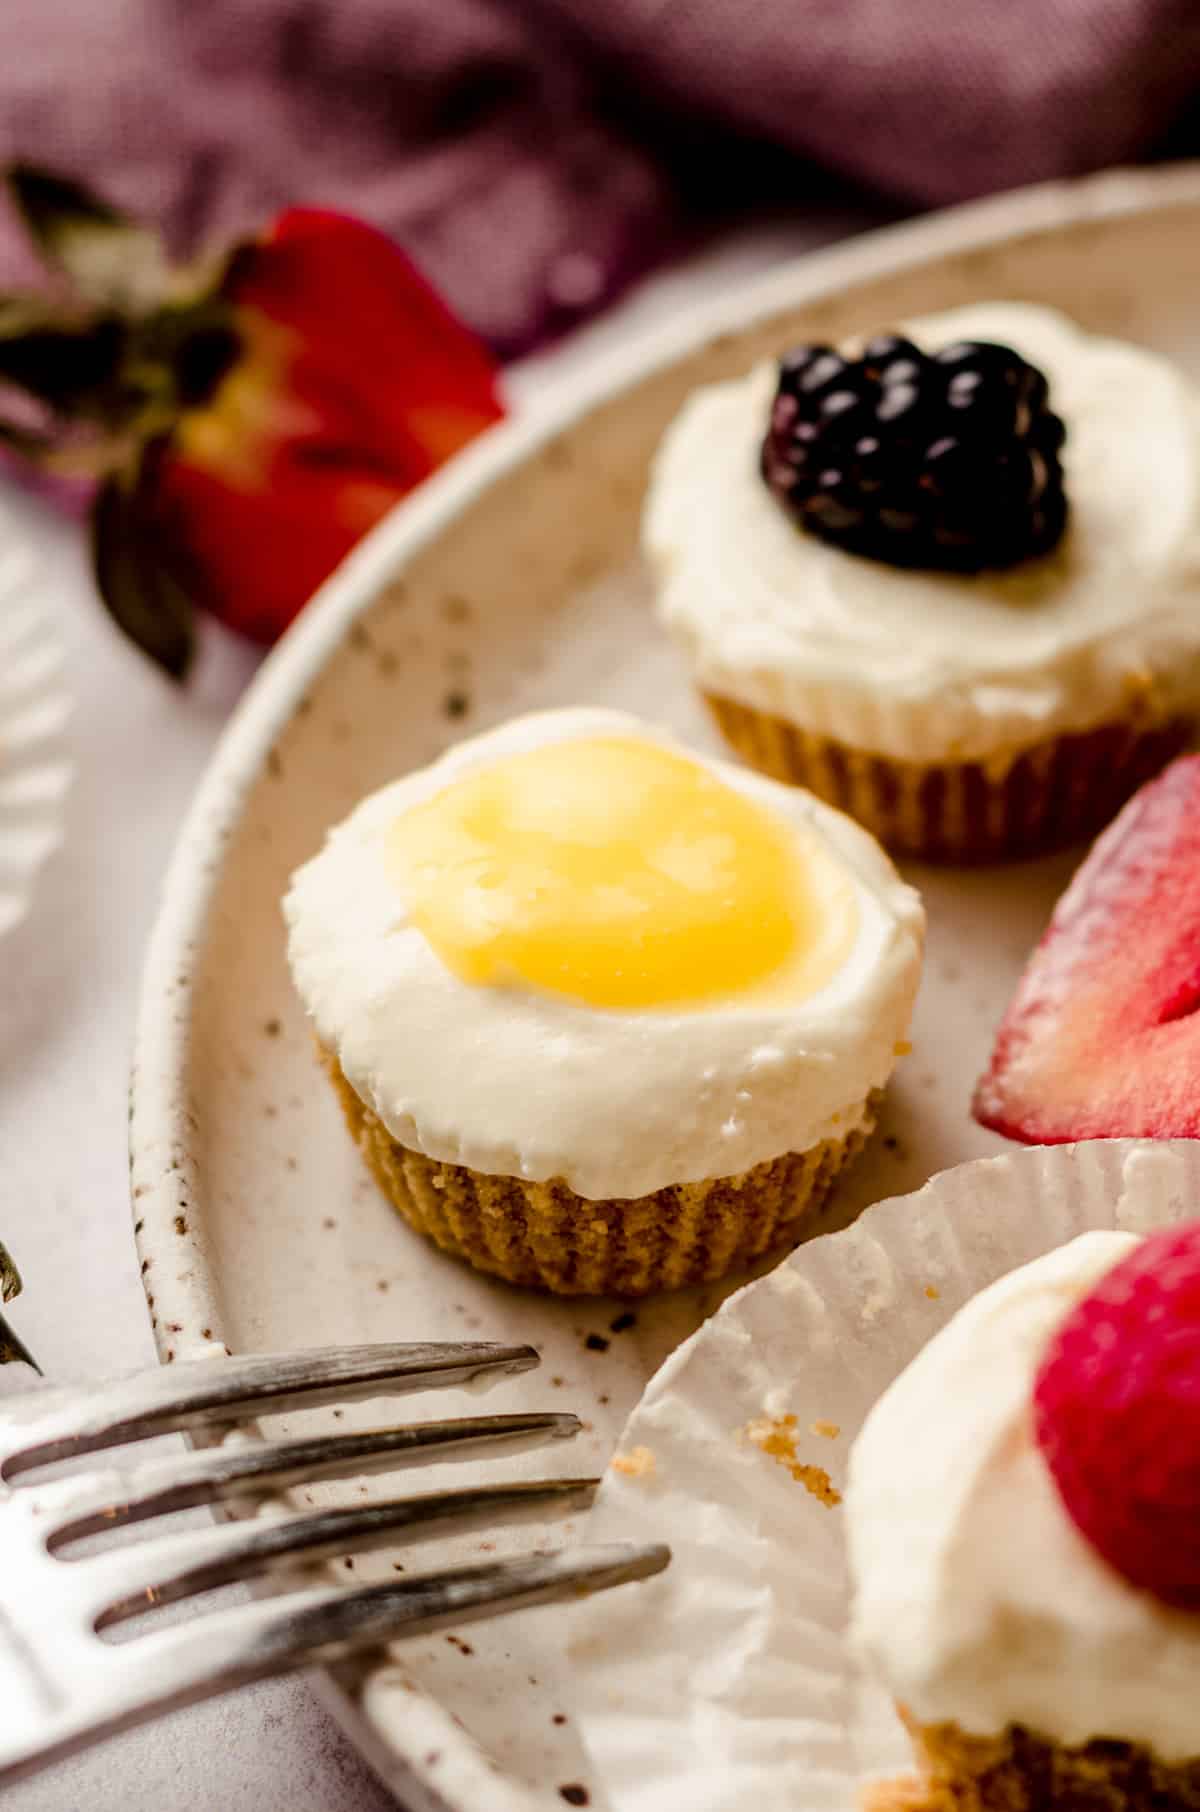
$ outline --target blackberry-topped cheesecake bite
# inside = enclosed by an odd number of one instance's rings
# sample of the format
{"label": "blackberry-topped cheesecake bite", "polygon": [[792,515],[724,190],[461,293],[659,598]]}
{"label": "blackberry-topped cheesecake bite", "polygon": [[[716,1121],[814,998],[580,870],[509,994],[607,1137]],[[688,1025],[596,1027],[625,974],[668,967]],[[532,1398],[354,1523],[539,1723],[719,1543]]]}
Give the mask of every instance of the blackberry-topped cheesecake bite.
{"label": "blackberry-topped cheesecake bite", "polygon": [[485,1272],[563,1293],[641,1293],[716,1278],[795,1238],[874,1127],[874,1101],[903,1049],[919,975],[924,918],[918,898],[860,827],[807,794],[681,748],[663,733],[618,712],[578,709],[527,716],[467,742],[366,798],[294,877],[285,902],[291,968],[354,1138],[386,1195],[414,1227]]}
{"label": "blackberry-topped cheesecake bite", "polygon": [[667,433],[655,461],[644,520],[644,545],[658,582],[661,615],[689,654],[701,689],[726,738],[755,767],[807,787],[856,816],[895,850],[941,860],[986,860],[1029,854],[1094,833],[1184,742],[1200,703],[1200,394],[1170,362],[1142,348],[1087,334],[1056,312],[1019,303],[961,308],[849,346],[795,345],[774,365],[694,394]]}
{"label": "blackberry-topped cheesecake bite", "polygon": [[1088,1233],[1003,1278],[968,1303],[903,1372],[872,1410],[851,1453],[845,1507],[854,1590],[853,1637],[866,1664],[892,1693],[912,1736],[920,1774],[871,1786],[865,1800],[872,1812],[1194,1812],[1200,1805],[1200,1223],[1190,1222],[1145,1236],[1113,1231]]}

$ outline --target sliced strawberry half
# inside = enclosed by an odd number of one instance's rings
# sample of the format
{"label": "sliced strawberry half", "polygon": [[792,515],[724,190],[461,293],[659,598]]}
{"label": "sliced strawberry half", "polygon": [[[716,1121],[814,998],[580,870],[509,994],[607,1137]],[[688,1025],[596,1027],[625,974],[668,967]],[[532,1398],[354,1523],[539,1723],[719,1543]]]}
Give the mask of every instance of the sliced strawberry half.
{"label": "sliced strawberry half", "polygon": [[1057,906],[1000,1027],[989,1069],[978,1086],[972,1110],[980,1123],[1013,1138],[1036,1144],[1119,1136],[1200,1137],[1200,755],[1180,758],[1136,794],[1096,843]]}

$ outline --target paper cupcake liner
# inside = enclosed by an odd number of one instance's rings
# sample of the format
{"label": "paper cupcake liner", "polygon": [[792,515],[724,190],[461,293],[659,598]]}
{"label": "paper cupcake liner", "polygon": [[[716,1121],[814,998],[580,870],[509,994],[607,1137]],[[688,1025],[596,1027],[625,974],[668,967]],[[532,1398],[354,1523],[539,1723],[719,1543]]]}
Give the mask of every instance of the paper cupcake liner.
{"label": "paper cupcake liner", "polygon": [[334,1055],[323,1049],[320,1056],[340,1101],[349,1131],[385,1196],[412,1227],[475,1268],[518,1285],[565,1295],[613,1295],[631,1297],[715,1280],[799,1239],[809,1218],[819,1211],[840,1171],[858,1154],[874,1126],[874,1100],[865,1105],[861,1124],[844,1137],[762,1163],[739,1175],[670,1187],[633,1199],[592,1200],[578,1195],[559,1179],[543,1183],[482,1173],[462,1165],[435,1161],[400,1144],[355,1092]]}
{"label": "paper cupcake liner", "polygon": [[1089,1229],[1143,1230],[1194,1215],[1200,1208],[1200,1143],[1121,1140],[1023,1150],[944,1172],[915,1194],[878,1204],[846,1231],[815,1239],[734,1297],[662,1366],[629,1420],[584,1532],[586,1541],[668,1540],[674,1556],[666,1574],[644,1586],[595,1599],[571,1613],[576,1715],[615,1812],[742,1812],[759,1804],[777,1812],[857,1812],[864,1780],[911,1769],[911,1751],[886,1691],[864,1678],[847,1641],[849,1590],[841,1508],[828,1501],[843,1485],[848,1451],[872,1405],[909,1361],[967,1300],[995,1279]]}
{"label": "paper cupcake liner", "polygon": [[985,762],[916,763],[869,752],[800,728],[776,716],[713,693],[704,694],[723,736],[747,762],[773,777],[802,786],[859,821],[893,852],[934,861],[969,863],[1021,859],[1091,837],[1107,824],[1129,797],[1187,744],[1191,721],[1180,717],[1154,724],[1118,721],[1083,732],[1063,735]]}
{"label": "paper cupcake liner", "polygon": [[19,544],[0,553],[0,935],[13,928],[28,911],[37,870],[62,839],[64,803],[72,772],[62,733],[71,708],[64,681],[62,652],[47,613],[37,595],[39,571],[35,554]]}

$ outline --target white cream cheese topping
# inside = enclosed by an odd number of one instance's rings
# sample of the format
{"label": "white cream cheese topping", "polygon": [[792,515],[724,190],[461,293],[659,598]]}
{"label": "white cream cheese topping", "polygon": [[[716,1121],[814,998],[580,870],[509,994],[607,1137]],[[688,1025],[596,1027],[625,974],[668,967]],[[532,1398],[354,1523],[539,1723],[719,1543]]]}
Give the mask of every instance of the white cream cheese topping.
{"label": "white cream cheese topping", "polygon": [[668,432],[657,455],[644,521],[644,547],[659,580],[660,614],[688,652],[701,686],[848,744],[898,759],[929,762],[994,759],[1055,735],[1088,729],[1134,712],[1155,720],[1200,704],[1200,392],[1165,358],[1137,346],[1088,334],[1054,311],[1021,303],[966,307],[911,323],[905,330],[926,350],[968,338],[1008,344],[1043,371],[1067,434],[1062,456],[1070,511],[1068,532],[1052,555],[1004,571],[965,576],[901,570],[841,551],[802,531],[766,489],[757,462],[775,383],[774,366],[694,393]]}

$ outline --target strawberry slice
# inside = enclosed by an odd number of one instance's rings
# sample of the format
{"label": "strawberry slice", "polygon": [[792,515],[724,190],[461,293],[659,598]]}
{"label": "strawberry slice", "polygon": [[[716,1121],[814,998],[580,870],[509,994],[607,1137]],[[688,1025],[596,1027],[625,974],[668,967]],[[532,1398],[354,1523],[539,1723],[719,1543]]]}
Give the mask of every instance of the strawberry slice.
{"label": "strawberry slice", "polygon": [[1200,769],[1200,755],[1180,758],[1137,793],[1095,844],[1060,901],[1001,1025],[990,1064],[973,1100],[974,1117],[987,1127],[1029,1143],[1056,1143],[1093,1137],[1200,1137]]}

